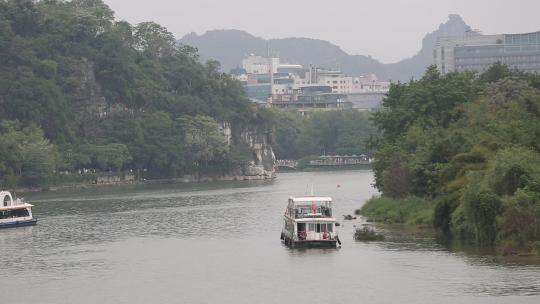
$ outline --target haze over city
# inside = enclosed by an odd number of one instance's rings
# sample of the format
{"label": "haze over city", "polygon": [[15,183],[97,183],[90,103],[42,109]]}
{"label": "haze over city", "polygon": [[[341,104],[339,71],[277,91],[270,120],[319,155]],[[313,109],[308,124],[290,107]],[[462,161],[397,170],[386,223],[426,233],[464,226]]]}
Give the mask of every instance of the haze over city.
{"label": "haze over city", "polygon": [[326,40],[338,45],[349,54],[369,55],[385,63],[395,62],[413,55],[420,49],[422,38],[446,20],[448,14],[459,14],[474,29],[480,29],[484,34],[533,32],[540,29],[540,22],[536,15],[540,9],[540,0],[518,0],[514,1],[494,0],[459,0],[451,1],[429,0],[392,0],[370,1],[339,0],[323,3],[303,0],[297,1],[279,0],[264,2],[242,0],[216,1],[207,0],[189,1],[156,0],[150,1],[106,0],[119,18],[134,23],[145,21],[155,21],[167,27],[179,39],[186,34],[193,32],[200,34],[212,29],[240,29],[263,38],[305,37]]}
{"label": "haze over city", "polygon": [[270,0],[266,1],[226,0],[0,0],[0,254],[4,257],[0,274],[0,303],[76,304],[156,304],[160,303],[287,304],[339,303],[540,304],[540,17],[540,0]]}

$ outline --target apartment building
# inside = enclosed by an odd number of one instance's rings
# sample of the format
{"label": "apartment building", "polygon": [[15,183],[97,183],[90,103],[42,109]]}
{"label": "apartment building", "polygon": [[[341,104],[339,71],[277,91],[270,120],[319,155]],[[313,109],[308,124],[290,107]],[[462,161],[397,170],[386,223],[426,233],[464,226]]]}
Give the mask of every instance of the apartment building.
{"label": "apartment building", "polygon": [[445,37],[439,38],[434,53],[434,63],[442,74],[458,71],[472,71],[483,72],[496,62],[500,62],[512,68],[527,72],[540,73],[540,31],[531,33],[515,34],[483,35],[474,31],[470,31],[461,36]]}

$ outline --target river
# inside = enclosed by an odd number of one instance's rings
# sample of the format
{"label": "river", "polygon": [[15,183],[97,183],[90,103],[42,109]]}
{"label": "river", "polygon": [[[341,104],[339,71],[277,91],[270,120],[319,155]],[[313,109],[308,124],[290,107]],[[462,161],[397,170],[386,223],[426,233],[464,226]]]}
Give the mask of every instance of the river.
{"label": "river", "polygon": [[[0,275],[0,303],[130,303],[436,303],[540,303],[540,261],[529,258],[501,258],[494,255],[448,248],[437,243],[430,232],[410,233],[400,228],[389,228],[387,241],[368,243],[352,241],[354,226],[359,225],[361,220],[343,222],[341,215],[351,213],[377,192],[371,186],[374,177],[370,171],[339,171],[341,172],[282,173],[274,181],[232,182],[179,185],[138,185],[71,190],[27,195],[26,199],[35,204],[34,213],[39,219],[38,226],[0,230],[0,254],[2,261]],[[334,209],[343,225],[339,229],[343,248],[328,250],[290,250],[279,241],[283,214],[288,196],[307,194],[312,183],[316,194],[332,196],[335,200]]]}

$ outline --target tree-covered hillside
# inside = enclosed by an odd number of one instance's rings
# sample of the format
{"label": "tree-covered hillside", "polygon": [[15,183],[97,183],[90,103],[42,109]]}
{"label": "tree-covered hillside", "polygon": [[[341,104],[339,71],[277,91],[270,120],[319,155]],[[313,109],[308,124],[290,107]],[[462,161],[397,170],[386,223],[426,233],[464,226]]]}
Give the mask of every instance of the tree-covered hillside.
{"label": "tree-covered hillside", "polygon": [[[421,80],[393,85],[384,103],[384,110],[375,115],[374,121],[383,133],[379,143],[374,167],[377,187],[387,196],[378,202],[389,205],[388,197],[396,199],[395,206],[386,209],[390,212],[403,212],[401,203],[403,198],[420,197],[417,201],[428,200],[434,203],[421,205],[433,209],[431,218],[442,233],[481,244],[499,243],[506,251],[516,247],[540,248],[540,76],[513,71],[497,63],[488,71],[480,75],[469,73],[455,73],[440,75],[434,67],[430,68]],[[378,201],[374,199],[365,210],[376,210]]]}
{"label": "tree-covered hillside", "polygon": [[291,159],[295,160],[307,157],[336,154],[341,155],[352,155],[368,154],[372,151],[367,146],[370,139],[376,135],[376,130],[369,118],[373,115],[368,112],[345,111],[316,112],[304,117],[298,112],[276,109],[272,109],[271,113],[273,114],[271,119],[274,123],[274,150],[278,159]]}
{"label": "tree-covered hillside", "polygon": [[[251,157],[249,151],[234,139],[234,130],[246,125],[263,124],[257,111],[247,100],[239,83],[219,72],[219,63],[211,61],[201,65],[195,49],[188,46],[178,46],[174,37],[167,29],[153,22],[145,22],[135,25],[115,20],[113,12],[102,0],[85,0],[61,1],[0,0],[0,185],[6,187],[21,185],[45,185],[54,182],[60,172],[74,172],[86,168],[105,171],[127,169],[146,171],[150,176],[169,177],[196,172],[226,172],[243,164]],[[233,130],[233,144],[218,131],[223,125],[231,125]]]}

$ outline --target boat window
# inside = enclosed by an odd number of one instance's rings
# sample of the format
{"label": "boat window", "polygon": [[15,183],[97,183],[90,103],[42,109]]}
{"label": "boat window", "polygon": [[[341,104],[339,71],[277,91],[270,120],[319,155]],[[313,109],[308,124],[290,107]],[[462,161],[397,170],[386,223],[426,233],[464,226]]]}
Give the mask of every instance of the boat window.
{"label": "boat window", "polygon": [[325,207],[324,215],[329,217],[332,216],[331,208],[327,207]]}
{"label": "boat window", "polygon": [[314,224],[316,223],[309,223],[311,224],[307,224],[307,230],[310,231],[318,233],[331,232],[333,232],[333,224],[329,223],[320,223]]}
{"label": "boat window", "polygon": [[327,224],[321,224],[321,232],[327,232]]}
{"label": "boat window", "polygon": [[20,209],[16,210],[11,210],[0,212],[0,219],[4,219],[16,217],[25,217],[29,216],[29,211],[26,209]]}

